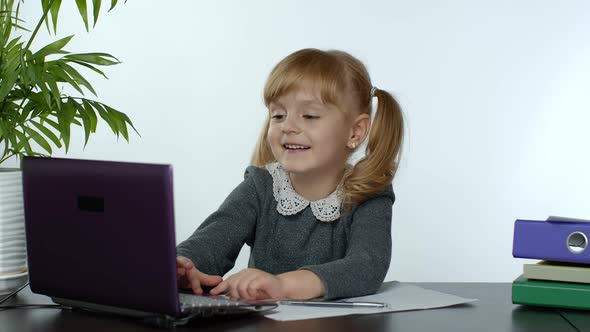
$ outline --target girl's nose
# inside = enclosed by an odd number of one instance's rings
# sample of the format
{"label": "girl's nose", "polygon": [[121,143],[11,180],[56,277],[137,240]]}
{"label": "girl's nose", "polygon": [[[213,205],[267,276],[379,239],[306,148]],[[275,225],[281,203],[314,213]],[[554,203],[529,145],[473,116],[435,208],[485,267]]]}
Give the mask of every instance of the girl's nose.
{"label": "girl's nose", "polygon": [[295,116],[286,116],[285,120],[282,122],[282,126],[281,128],[283,132],[288,133],[295,133],[299,132],[299,129]]}

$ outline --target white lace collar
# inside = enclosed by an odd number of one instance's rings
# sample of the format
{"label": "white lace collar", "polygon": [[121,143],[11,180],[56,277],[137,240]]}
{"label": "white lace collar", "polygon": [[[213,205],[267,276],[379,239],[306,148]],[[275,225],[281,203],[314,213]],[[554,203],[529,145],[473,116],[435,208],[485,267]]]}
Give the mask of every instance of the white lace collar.
{"label": "white lace collar", "polygon": [[319,220],[325,222],[330,222],[336,220],[340,217],[340,209],[342,201],[341,192],[341,182],[337,187],[335,191],[325,198],[315,201],[309,201],[297,193],[293,188],[288,174],[277,161],[266,165],[266,169],[270,172],[273,180],[273,193],[274,197],[277,202],[277,210],[280,214],[285,216],[297,214],[310,205],[314,216]]}

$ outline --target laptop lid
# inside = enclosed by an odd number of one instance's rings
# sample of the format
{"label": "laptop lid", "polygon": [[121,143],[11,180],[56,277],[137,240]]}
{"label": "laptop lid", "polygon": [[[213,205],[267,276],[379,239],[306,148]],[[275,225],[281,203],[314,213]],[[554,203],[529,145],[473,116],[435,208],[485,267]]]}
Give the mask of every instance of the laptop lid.
{"label": "laptop lid", "polygon": [[22,162],[25,223],[30,286],[33,292],[55,297],[175,316],[180,314],[176,276],[176,262],[172,167],[167,165],[54,158],[24,157]]}

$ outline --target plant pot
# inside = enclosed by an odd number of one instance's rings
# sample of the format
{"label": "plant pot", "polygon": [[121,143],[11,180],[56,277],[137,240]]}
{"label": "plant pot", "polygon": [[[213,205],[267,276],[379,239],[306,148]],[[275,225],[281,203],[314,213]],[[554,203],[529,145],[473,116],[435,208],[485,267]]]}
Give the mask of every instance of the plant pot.
{"label": "plant pot", "polygon": [[0,294],[7,293],[21,286],[26,280],[26,253],[22,183],[22,173],[20,169],[0,169],[0,281]]}

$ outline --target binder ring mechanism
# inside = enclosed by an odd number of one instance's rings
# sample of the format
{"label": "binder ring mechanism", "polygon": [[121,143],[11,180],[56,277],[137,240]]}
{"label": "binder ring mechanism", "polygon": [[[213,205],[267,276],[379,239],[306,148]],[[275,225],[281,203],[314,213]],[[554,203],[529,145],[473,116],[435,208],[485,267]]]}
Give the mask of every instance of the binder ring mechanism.
{"label": "binder ring mechanism", "polygon": [[573,232],[568,236],[566,244],[569,251],[575,254],[577,254],[581,253],[586,249],[588,242],[586,235],[584,233],[576,231],[577,232]]}

